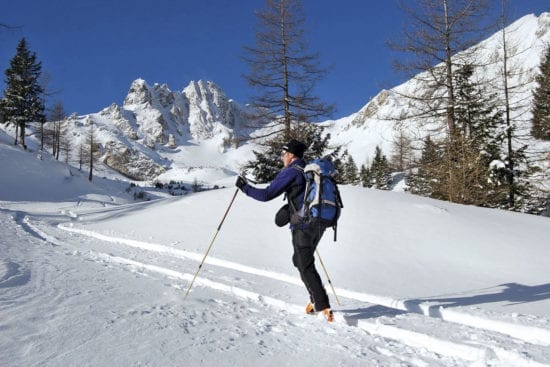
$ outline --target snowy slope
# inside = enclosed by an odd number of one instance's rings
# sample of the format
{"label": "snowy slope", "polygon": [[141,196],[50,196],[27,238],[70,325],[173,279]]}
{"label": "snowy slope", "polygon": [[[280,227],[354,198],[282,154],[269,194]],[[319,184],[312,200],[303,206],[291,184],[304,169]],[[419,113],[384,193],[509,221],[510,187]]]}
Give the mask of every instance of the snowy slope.
{"label": "snowy slope", "polygon": [[[210,366],[316,366],[320,365],[371,366],[550,366],[550,273],[548,269],[550,224],[547,218],[457,205],[403,194],[343,186],[344,208],[336,244],[329,229],[318,248],[340,299],[340,306],[328,286],[337,321],[332,325],[302,312],[307,295],[291,262],[289,230],[275,227],[272,216],[282,202],[259,203],[239,193],[187,300],[182,298],[234,192],[234,187],[148,202],[133,202],[118,181],[67,179],[58,162],[47,162],[34,166],[36,157],[0,142],[0,171],[18,174],[19,189],[5,173],[0,178],[0,334],[0,366],[130,365],[161,366],[201,365]],[[228,176],[220,181],[230,186],[235,178]],[[28,194],[29,190],[41,191],[42,196]]]}
{"label": "snowy slope", "polygon": [[[0,133],[0,366],[104,366],[108,365],[173,366],[322,366],[550,366],[550,273],[548,269],[550,226],[549,218],[457,205],[400,193],[343,186],[344,207],[336,243],[332,242],[332,230],[327,231],[318,249],[329,272],[340,302],[326,284],[336,316],[335,324],[302,313],[307,296],[292,262],[289,230],[275,227],[272,219],[282,200],[261,204],[239,193],[187,300],[184,295],[235,191],[233,184],[238,169],[251,155],[252,145],[220,149],[228,135],[222,133],[202,141],[194,140],[190,130],[180,134],[185,144],[173,147],[156,145],[156,151],[132,139],[146,131],[157,134],[162,114],[185,115],[191,111],[170,109],[171,95],[165,86],[154,85],[155,103],[160,115],[150,116],[137,98],[88,117],[97,123],[100,141],[119,138],[167,170],[158,177],[162,181],[201,181],[227,188],[172,198],[142,186],[152,201],[136,202],[128,181],[99,165],[100,172],[90,184],[85,173],[45,156],[38,161],[36,137],[28,137],[29,153],[12,146],[11,134]],[[384,93],[356,114],[336,121],[326,121],[335,142],[345,143],[359,165],[379,146],[388,151],[394,135],[393,124],[372,118],[374,111],[402,108],[401,102]],[[514,25],[526,31],[524,38],[549,35],[540,32],[549,14],[538,18],[529,16]],[[196,91],[196,106],[209,104],[204,83],[188,87]],[[204,109],[204,127],[214,122],[217,105]],[[534,61],[541,50],[537,42],[529,59]],[[178,134],[177,125],[170,125],[164,133]],[[87,127],[86,115],[76,121]],[[202,132],[200,123],[194,127],[196,134]],[[111,118],[120,124],[109,126]]]}
{"label": "snowy slope", "polygon": [[[425,121],[421,123],[411,120],[398,123],[399,117],[414,115],[411,111],[415,111],[414,100],[402,96],[419,95],[423,86],[414,78],[389,90],[383,90],[355,114],[335,121],[326,121],[333,143],[346,146],[358,166],[372,162],[377,144],[387,157],[391,156],[400,130],[411,140],[416,147],[420,147],[423,139],[428,135],[434,136],[435,126],[428,126]],[[514,22],[506,28],[507,45],[509,58],[508,67],[510,71],[509,84],[511,105],[514,106],[511,117],[518,125],[516,135],[521,140],[514,142],[517,146],[529,145],[529,152],[532,156],[540,158],[540,152],[548,152],[550,144],[534,139],[526,139],[525,136],[530,136],[531,121],[530,103],[535,85],[535,76],[540,73],[539,66],[547,46],[550,42],[550,13],[546,12],[537,16],[533,14],[527,15]],[[479,68],[476,77],[480,80],[498,80],[502,72],[502,32],[499,31],[478,45],[474,54],[478,64],[484,66]],[[547,163],[539,163],[543,169],[549,168]]]}

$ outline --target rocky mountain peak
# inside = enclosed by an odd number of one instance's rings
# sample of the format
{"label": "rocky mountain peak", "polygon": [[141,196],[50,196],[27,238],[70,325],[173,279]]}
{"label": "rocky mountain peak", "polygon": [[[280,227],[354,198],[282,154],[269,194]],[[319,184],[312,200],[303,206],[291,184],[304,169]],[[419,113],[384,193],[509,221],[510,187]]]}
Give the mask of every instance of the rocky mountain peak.
{"label": "rocky mountain peak", "polygon": [[131,85],[123,104],[124,106],[131,105],[150,104],[152,101],[152,95],[150,89],[145,80],[141,79],[136,79]]}

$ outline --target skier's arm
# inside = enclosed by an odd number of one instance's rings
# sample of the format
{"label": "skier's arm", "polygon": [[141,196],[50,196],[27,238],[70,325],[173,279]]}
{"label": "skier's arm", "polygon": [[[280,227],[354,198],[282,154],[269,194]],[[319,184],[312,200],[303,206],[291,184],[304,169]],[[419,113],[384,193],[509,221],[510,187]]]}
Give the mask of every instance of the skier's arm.
{"label": "skier's arm", "polygon": [[299,173],[296,169],[284,168],[267,187],[263,188],[257,188],[248,184],[243,186],[242,190],[246,195],[251,197],[259,201],[268,201],[273,199],[277,197],[283,193],[291,184],[295,179],[295,176]]}

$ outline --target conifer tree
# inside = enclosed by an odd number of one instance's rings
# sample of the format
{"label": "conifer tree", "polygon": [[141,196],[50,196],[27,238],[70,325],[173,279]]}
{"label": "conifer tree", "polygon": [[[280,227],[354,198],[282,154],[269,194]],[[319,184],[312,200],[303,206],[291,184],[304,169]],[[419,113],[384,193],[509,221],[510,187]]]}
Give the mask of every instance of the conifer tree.
{"label": "conifer tree", "polygon": [[[295,125],[291,131],[291,135],[308,146],[304,158],[306,161],[311,159],[325,157],[331,159],[337,172],[342,173],[343,169],[339,161],[340,147],[333,148],[329,146],[330,134],[323,134],[323,129],[320,125],[303,123]],[[243,168],[247,172],[251,173],[257,181],[263,183],[271,181],[282,168],[281,154],[282,147],[288,142],[281,133],[274,140],[273,138],[263,151],[253,151],[255,158],[247,163]]]}
{"label": "conifer tree", "polygon": [[455,119],[457,130],[455,145],[446,149],[446,164],[451,166],[453,177],[446,185],[455,185],[447,191],[454,193],[454,201],[470,204],[488,206],[500,205],[506,198],[504,176],[491,173],[492,167],[500,167],[492,162],[504,162],[501,151],[501,147],[505,137],[502,115],[497,105],[496,94],[488,90],[481,84],[474,81],[474,66],[467,64],[457,70],[455,75],[456,95]]}
{"label": "conifer tree", "polygon": [[442,186],[442,177],[444,173],[441,168],[442,166],[442,150],[429,136],[425,138],[420,159],[418,163],[418,167],[408,177],[407,182],[408,190],[413,193],[418,195],[442,199],[445,191]]}
{"label": "conifer tree", "polygon": [[364,164],[361,165],[361,166],[359,175],[361,183],[363,187],[372,187],[370,169]]}
{"label": "conifer tree", "polygon": [[392,164],[396,170],[402,172],[408,169],[410,162],[412,159],[412,140],[404,130],[405,129],[400,128],[397,133],[394,139],[393,146],[393,154],[391,158]]}
{"label": "conifer tree", "polygon": [[389,190],[392,182],[391,171],[388,161],[385,155],[383,155],[381,148],[378,146],[376,146],[375,151],[375,156],[372,164],[370,168],[370,171],[372,179],[372,185],[378,189]]}
{"label": "conifer tree", "polygon": [[16,133],[14,144],[20,143],[26,150],[25,137],[26,125],[31,122],[38,122],[43,123],[45,119],[43,95],[43,89],[38,82],[41,75],[41,62],[37,61],[36,54],[29,50],[25,38],[18,43],[16,54],[10,61],[10,67],[5,71],[6,79],[6,86],[2,106],[5,121],[16,126]]}
{"label": "conifer tree", "polygon": [[[304,28],[305,18],[301,0],[266,0],[264,9],[256,13],[258,20],[254,46],[244,46],[245,55],[243,59],[248,64],[250,71],[244,78],[255,91],[251,101],[249,119],[255,122],[256,128],[271,124],[272,128],[264,134],[256,135],[253,139],[262,140],[266,148],[263,152],[254,152],[256,160],[248,163],[246,167],[254,172],[255,178],[263,182],[271,180],[281,168],[280,155],[281,147],[292,138],[305,142],[309,145],[309,150],[306,154],[321,156],[328,146],[328,137],[322,138],[315,130],[303,127],[321,117],[330,115],[334,110],[334,105],[327,104],[314,94],[315,86],[327,73],[327,69],[320,66],[318,54],[310,52]],[[314,140],[312,136],[318,136],[320,140]],[[337,155],[332,151],[333,158]]]}
{"label": "conifer tree", "polygon": [[251,47],[244,47],[245,53],[244,61],[250,66],[250,73],[244,76],[249,85],[258,91],[251,103],[258,113],[255,117],[262,125],[268,122],[276,122],[281,128],[276,129],[276,134],[283,132],[283,139],[288,141],[291,137],[291,124],[299,122],[308,122],[331,114],[335,107],[322,102],[319,97],[314,95],[314,86],[326,75],[327,70],[319,65],[318,54],[310,52],[308,45],[304,28],[305,18],[302,5],[300,0],[266,0],[265,9],[256,13],[258,20],[255,45]]}
{"label": "conifer tree", "polygon": [[344,164],[344,173],[342,179],[342,183],[347,184],[356,185],[358,184],[360,180],[359,179],[358,170],[354,160],[352,156],[348,154],[348,158]]}
{"label": "conifer tree", "polygon": [[[463,65],[471,62],[476,50],[475,46],[485,37],[487,24],[484,18],[488,13],[488,0],[459,0],[455,1],[443,0],[415,0],[407,1],[401,0],[399,3],[411,19],[406,24],[401,40],[390,44],[394,50],[406,53],[410,57],[398,57],[395,62],[396,68],[415,81],[416,87],[404,92],[393,91],[408,99],[410,108],[405,109],[399,116],[386,116],[399,121],[418,121],[423,124],[430,125],[430,131],[439,135],[445,135],[449,158],[459,150],[461,137],[458,131],[455,109],[457,108],[455,71]],[[460,201],[460,193],[453,191],[460,183],[452,181],[458,177],[453,165],[448,162],[446,200]]]}
{"label": "conifer tree", "polygon": [[540,73],[536,78],[537,86],[533,94],[534,98],[533,102],[532,135],[536,138],[544,140],[550,140],[550,45],[546,48],[546,52],[540,66]]}

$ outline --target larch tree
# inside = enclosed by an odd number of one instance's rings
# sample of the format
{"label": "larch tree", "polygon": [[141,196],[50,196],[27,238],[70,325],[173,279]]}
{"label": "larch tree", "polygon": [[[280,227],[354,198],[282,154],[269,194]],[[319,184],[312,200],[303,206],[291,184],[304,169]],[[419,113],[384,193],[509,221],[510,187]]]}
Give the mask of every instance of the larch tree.
{"label": "larch tree", "polygon": [[327,69],[320,66],[318,53],[310,52],[304,28],[305,20],[301,0],[266,0],[265,9],[255,13],[258,20],[254,46],[244,46],[245,55],[243,59],[251,70],[244,77],[247,82],[256,92],[252,99],[251,104],[255,112],[255,119],[262,124],[276,122],[279,127],[269,133],[276,135],[282,133],[284,141],[290,139],[292,131],[291,126],[294,123],[314,121],[324,116],[329,116],[334,110],[334,106],[324,103],[314,92],[315,85],[327,74]]}
{"label": "larch tree", "polygon": [[[474,46],[480,42],[486,34],[488,23],[484,21],[488,9],[486,0],[417,0],[413,1],[399,1],[406,14],[408,21],[400,40],[390,42],[390,47],[405,55],[396,59],[394,67],[415,82],[415,87],[403,92],[394,91],[409,101],[410,106],[404,115],[388,118],[403,121],[415,120],[426,125],[437,126],[429,133],[446,142],[447,157],[453,157],[460,148],[460,136],[457,125],[457,101],[456,70],[467,64],[475,63],[473,59],[475,52]],[[452,201],[461,201],[460,193],[452,190],[456,187],[455,181],[460,173],[453,170],[453,162],[446,162],[448,180],[446,199]]]}
{"label": "larch tree", "polygon": [[[253,168],[256,179],[263,181],[271,179],[280,167],[280,150],[283,144],[291,138],[302,140],[309,148],[309,152],[314,151],[320,155],[327,152],[318,151],[316,145],[321,135],[316,129],[305,128],[324,116],[330,116],[334,110],[334,106],[323,102],[315,93],[315,85],[326,75],[328,70],[320,65],[318,54],[310,51],[304,27],[306,21],[300,0],[266,0],[264,9],[256,12],[257,22],[254,46],[245,46],[243,59],[249,68],[249,73],[243,76],[254,92],[250,104],[252,112],[250,116],[255,123],[256,127],[270,125],[266,132],[255,137],[258,142],[267,146],[265,151],[255,152],[256,159],[247,165]],[[323,144],[327,148],[325,139],[321,139]]]}

